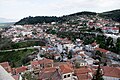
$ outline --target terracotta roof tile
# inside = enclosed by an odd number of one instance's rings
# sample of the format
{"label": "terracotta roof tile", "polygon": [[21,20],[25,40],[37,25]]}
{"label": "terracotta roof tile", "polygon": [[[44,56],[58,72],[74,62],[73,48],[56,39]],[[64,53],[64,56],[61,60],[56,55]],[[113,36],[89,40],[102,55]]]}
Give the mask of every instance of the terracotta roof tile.
{"label": "terracotta roof tile", "polygon": [[37,61],[31,61],[31,66],[35,66],[39,65],[39,62]]}
{"label": "terracotta roof tile", "polygon": [[101,48],[95,48],[96,51],[101,51],[99,52],[105,53],[109,51]]}
{"label": "terracotta roof tile", "polygon": [[42,64],[53,63],[53,60],[49,59],[46,59],[46,58],[42,60],[39,60],[39,64]]}
{"label": "terracotta roof tile", "polygon": [[60,65],[60,71],[62,74],[69,73],[73,72],[73,69],[69,66],[66,64],[62,64],[64,65]]}
{"label": "terracotta roof tile", "polygon": [[78,80],[88,80],[92,79],[92,76],[89,74],[87,74],[91,72],[92,74],[92,69],[91,68],[83,67],[82,68],[76,69],[74,70],[75,74],[78,78]]}
{"label": "terracotta roof tile", "polygon": [[61,77],[58,71],[57,72],[57,68],[53,67],[49,67],[51,68],[46,68],[41,71],[40,70],[39,76],[39,80],[48,79],[52,78],[50,79],[52,80],[61,80]]}
{"label": "terracotta roof tile", "polygon": [[43,69],[43,72],[52,72],[56,71],[57,68],[55,67],[49,67],[51,68],[47,68]]}
{"label": "terracotta roof tile", "polygon": [[91,74],[79,74],[81,75],[77,75],[78,79],[79,80],[91,80],[93,78],[89,75]]}
{"label": "terracotta roof tile", "polygon": [[46,59],[45,57],[45,59],[37,61],[38,60],[34,61],[31,61],[31,66],[33,67],[38,65],[43,64],[53,63],[53,60],[49,59]]}
{"label": "terracotta roof tile", "polygon": [[8,67],[9,67],[9,63],[7,62],[4,62],[0,63],[0,64],[3,68]]}
{"label": "terracotta roof tile", "polygon": [[119,30],[119,28],[117,27],[113,27],[112,30]]}
{"label": "terracotta roof tile", "polygon": [[120,78],[120,67],[112,67],[104,66],[106,67],[102,67],[104,75],[105,76],[113,77]]}
{"label": "terracotta roof tile", "polygon": [[26,66],[21,66],[23,67],[19,67],[15,69],[16,73],[17,74],[23,72],[24,72],[28,69],[27,68]]}
{"label": "terracotta roof tile", "polygon": [[75,74],[85,74],[89,72],[93,72],[92,71],[90,68],[82,67],[84,68],[75,69]]}
{"label": "terracotta roof tile", "polygon": [[4,62],[0,63],[0,64],[6,71],[11,73],[11,67],[8,62]]}

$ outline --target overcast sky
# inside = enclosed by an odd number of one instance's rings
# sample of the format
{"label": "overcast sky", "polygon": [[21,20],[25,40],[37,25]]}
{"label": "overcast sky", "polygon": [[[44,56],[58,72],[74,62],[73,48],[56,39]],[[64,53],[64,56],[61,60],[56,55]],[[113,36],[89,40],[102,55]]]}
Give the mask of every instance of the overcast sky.
{"label": "overcast sky", "polygon": [[120,0],[0,0],[0,17],[5,18],[11,19],[18,20],[24,17],[31,16],[60,16],[69,14],[78,12],[82,11],[86,11],[101,12],[113,10],[118,9],[120,9]]}

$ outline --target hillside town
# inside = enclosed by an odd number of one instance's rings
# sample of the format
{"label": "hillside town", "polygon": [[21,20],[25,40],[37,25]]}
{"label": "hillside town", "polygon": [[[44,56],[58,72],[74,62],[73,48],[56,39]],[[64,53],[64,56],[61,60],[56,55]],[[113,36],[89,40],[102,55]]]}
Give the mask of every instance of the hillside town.
{"label": "hillside town", "polygon": [[[87,44],[85,40],[88,40],[84,37],[81,37],[81,34],[87,34],[90,38],[94,36],[93,35],[97,36],[101,35],[103,36],[110,37],[113,39],[113,43],[115,44],[120,36],[120,32],[119,29],[120,23],[114,21],[110,19],[107,19],[101,18],[97,16],[88,16],[84,15],[80,16],[75,16],[75,17],[71,19],[71,18],[67,21],[63,23],[57,23],[57,22],[38,24],[40,23],[33,25],[14,25],[7,29],[8,30],[0,29],[2,31],[1,38],[6,38],[11,39],[12,43],[16,43],[35,40],[41,40],[45,41],[45,45],[43,46],[37,45],[31,46],[27,46],[31,48],[36,48],[38,51],[34,54],[30,56],[34,57],[29,61],[29,64],[18,66],[20,67],[12,67],[9,61],[5,61],[0,63],[0,78],[2,78],[2,80],[97,80],[96,74],[99,73],[103,78],[103,80],[120,80],[120,55],[119,51],[117,51],[118,53],[108,50],[110,49],[101,48],[101,44],[99,44],[97,40],[93,40],[91,43]],[[13,51],[21,50],[19,47],[15,49],[1,49],[0,52],[7,52],[11,53],[11,51],[15,50]],[[71,32],[77,34],[77,33],[80,35],[72,35],[76,38],[74,38],[70,35],[67,37],[63,35],[61,36],[62,33],[69,33]],[[110,45],[105,45],[108,46]]]}

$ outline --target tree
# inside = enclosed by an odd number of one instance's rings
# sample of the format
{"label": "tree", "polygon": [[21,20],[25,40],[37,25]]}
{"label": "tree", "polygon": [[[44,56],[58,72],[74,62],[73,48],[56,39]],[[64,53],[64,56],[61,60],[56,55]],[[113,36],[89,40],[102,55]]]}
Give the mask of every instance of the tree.
{"label": "tree", "polygon": [[94,75],[92,80],[104,80],[102,76],[103,76],[103,74],[100,67],[100,62],[97,70],[95,74],[96,75]]}
{"label": "tree", "polygon": [[103,53],[99,52],[101,51],[96,51],[95,55],[97,55],[101,57],[102,57]]}
{"label": "tree", "polygon": [[101,33],[103,33],[101,29],[102,28],[98,28],[95,30]]}
{"label": "tree", "polygon": [[26,73],[22,75],[23,79],[24,80],[37,80],[37,78],[34,74],[30,72],[26,72]]}
{"label": "tree", "polygon": [[105,48],[106,50],[106,36],[102,35],[98,35],[96,38],[97,43],[99,43],[101,48]]}
{"label": "tree", "polygon": [[96,58],[101,62],[101,64],[105,65],[103,66],[107,65],[107,60],[108,60],[106,56],[107,55],[100,52],[101,51],[96,51],[95,54]]}
{"label": "tree", "polygon": [[102,73],[100,65],[101,65],[101,58],[103,57],[103,53],[99,52],[101,51],[96,51],[96,53],[94,54],[98,55],[99,59],[99,63],[98,68],[96,71],[95,75],[94,75],[92,80],[104,80],[102,76],[103,76],[103,73]]}
{"label": "tree", "polygon": [[80,68],[80,63],[79,62],[75,62],[75,66],[76,68]]}
{"label": "tree", "polygon": [[72,53],[71,52],[67,55],[68,59],[70,59],[72,58]]}
{"label": "tree", "polygon": [[108,47],[111,46],[109,47],[113,46],[113,38],[109,37],[107,39],[106,45],[108,45]]}
{"label": "tree", "polygon": [[116,53],[120,54],[120,38],[118,38],[116,44]]}

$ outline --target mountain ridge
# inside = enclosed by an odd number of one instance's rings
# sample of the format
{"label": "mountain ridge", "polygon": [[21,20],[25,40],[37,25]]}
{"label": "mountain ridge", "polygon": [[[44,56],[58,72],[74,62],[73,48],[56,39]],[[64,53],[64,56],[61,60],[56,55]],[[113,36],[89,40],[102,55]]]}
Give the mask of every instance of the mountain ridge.
{"label": "mountain ridge", "polygon": [[93,16],[97,15],[104,18],[108,18],[118,22],[120,22],[120,9],[115,10],[109,11],[108,11],[100,13],[92,12],[88,11],[84,11],[71,14],[67,15],[64,15],[60,17],[52,16],[39,16],[31,17],[31,16],[24,18],[14,24],[16,25],[20,24],[18,25],[31,24],[43,23],[46,22],[44,23],[57,22],[62,22],[66,21],[65,17],[69,17],[71,16],[75,17],[73,16],[84,15],[95,15]]}

